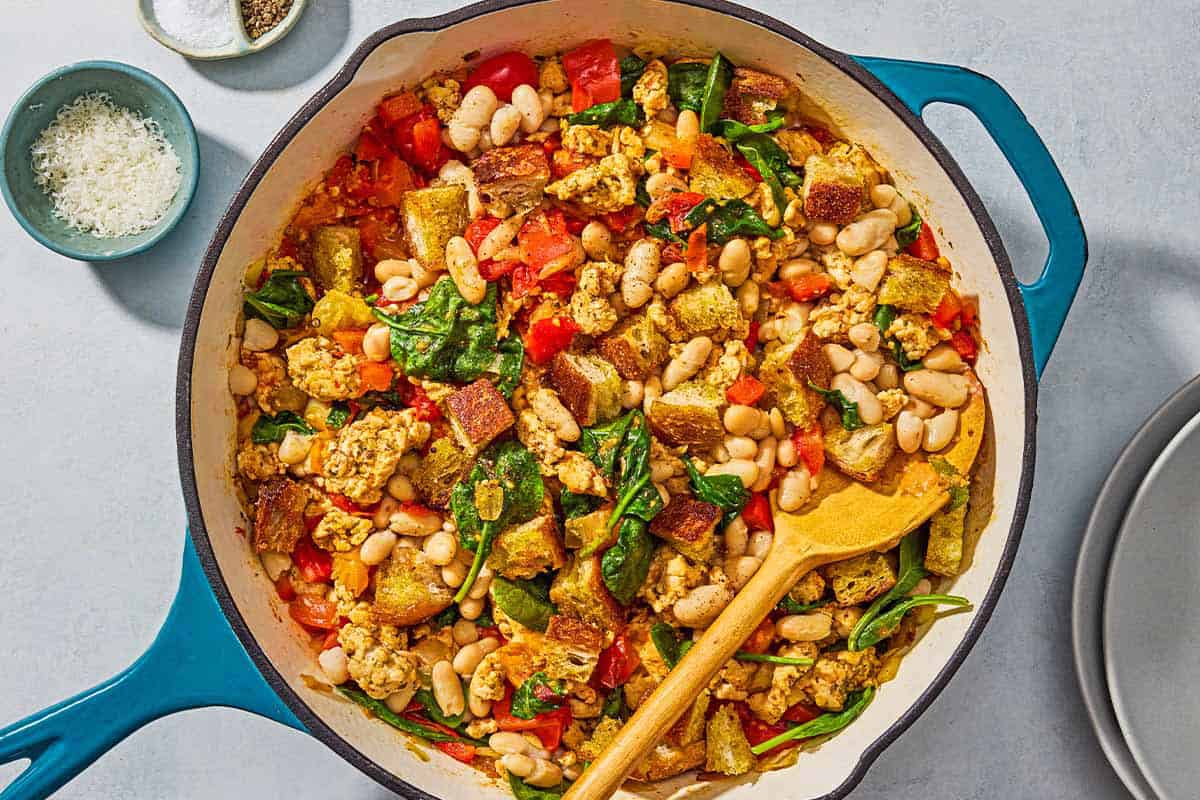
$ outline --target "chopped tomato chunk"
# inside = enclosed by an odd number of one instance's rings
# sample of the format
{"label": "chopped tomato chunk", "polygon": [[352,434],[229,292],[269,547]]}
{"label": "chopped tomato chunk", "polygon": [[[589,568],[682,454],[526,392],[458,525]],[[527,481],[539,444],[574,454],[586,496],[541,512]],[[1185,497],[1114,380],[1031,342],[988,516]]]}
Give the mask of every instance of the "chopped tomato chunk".
{"label": "chopped tomato chunk", "polygon": [[761,326],[758,321],[751,321],[749,324],[749,331],[744,343],[748,352],[753,353],[759,344],[759,331]]}
{"label": "chopped tomato chunk", "polygon": [[969,363],[974,363],[978,354],[978,346],[973,336],[967,330],[961,329],[954,333],[950,340],[950,344],[958,354],[962,358]]}
{"label": "chopped tomato chunk", "polygon": [[527,84],[535,88],[538,86],[538,68],[532,59],[527,55],[518,51],[509,51],[483,60],[470,71],[463,88],[465,92],[478,85],[488,86],[502,102],[510,101],[514,89],[519,85]]}
{"label": "chopped tomato chunk", "polygon": [[952,291],[946,291],[930,319],[935,326],[944,329],[949,329],[961,315],[962,305],[957,295]]}
{"label": "chopped tomato chunk", "polygon": [[556,316],[539,320],[531,325],[524,339],[526,353],[535,364],[546,364],[559,352],[569,347],[575,334],[580,330],[580,326],[567,316]]}
{"label": "chopped tomato chunk", "polygon": [[818,422],[805,429],[797,428],[793,435],[793,441],[802,461],[808,470],[811,476],[817,475],[823,466],[825,458],[823,438],[823,432]]}
{"label": "chopped tomato chunk", "polygon": [[615,49],[611,41],[606,39],[596,39],[588,42],[562,56],[562,64],[572,88],[573,110],[578,112],[597,104],[619,100],[621,95],[621,83],[620,68]]}
{"label": "chopped tomato chunk", "polygon": [[330,629],[338,626],[339,620],[336,602],[312,595],[301,595],[289,604],[289,614],[294,620],[303,625],[314,628],[323,629]]}
{"label": "chopped tomato chunk", "polygon": [[641,662],[633,643],[623,631],[615,637],[613,644],[600,653],[593,679],[597,683],[603,688],[613,689],[626,683]]}
{"label": "chopped tomato chunk", "polygon": [[400,206],[404,193],[416,187],[412,169],[398,156],[389,152],[376,162],[376,174],[371,186],[371,195],[378,206]]}
{"label": "chopped tomato chunk", "polygon": [[531,217],[523,224],[518,235],[518,245],[522,261],[533,269],[537,276],[547,276],[554,273],[562,265],[568,263],[577,257],[578,244],[568,231],[563,214],[557,210]]}
{"label": "chopped tomato chunk", "polygon": [[757,654],[765,653],[770,646],[775,635],[775,626],[773,621],[768,618],[763,620],[755,630],[743,643],[740,649],[745,652]]}
{"label": "chopped tomato chunk", "polygon": [[374,134],[365,129],[360,135],[357,143],[355,147],[355,158],[360,161],[365,160],[369,161],[378,159],[391,152]]}
{"label": "chopped tomato chunk", "polygon": [[420,101],[416,94],[410,91],[387,97],[380,102],[378,109],[379,116],[387,126],[391,126],[416,113],[421,107]]}
{"label": "chopped tomato chunk", "polygon": [[452,742],[438,742],[434,743],[435,747],[460,762],[470,764],[476,756],[477,748],[466,742],[454,741]]}
{"label": "chopped tomato chunk", "polygon": [[834,280],[826,273],[808,273],[784,282],[787,290],[792,299],[798,302],[804,302],[818,298],[829,292],[834,286]]}
{"label": "chopped tomato chunk", "polygon": [[332,332],[332,337],[342,348],[347,354],[356,355],[363,354],[362,341],[367,329],[345,329]]}
{"label": "chopped tomato chunk", "polygon": [[514,716],[511,712],[512,691],[509,687],[504,698],[496,703],[492,709],[492,714],[500,730],[509,731],[527,731],[538,737],[544,747],[549,750],[555,750],[560,743],[563,730],[570,725],[573,719],[569,707],[563,706],[554,711],[541,713],[528,720]]}
{"label": "chopped tomato chunk", "polygon": [[487,236],[497,227],[501,224],[501,220],[492,216],[484,216],[470,222],[467,227],[463,235],[471,247],[473,252],[478,253],[479,246]]}
{"label": "chopped tomato chunk", "polygon": [[689,235],[685,255],[685,262],[690,272],[699,272],[707,266],[707,223],[702,223]]}
{"label": "chopped tomato chunk", "polygon": [[297,595],[288,573],[284,571],[275,582],[275,588],[280,599],[286,602],[294,600]]}
{"label": "chopped tomato chunk", "polygon": [[765,392],[765,385],[755,377],[749,374],[740,376],[726,391],[727,400],[732,404],[747,405],[755,405]]}
{"label": "chopped tomato chunk", "polygon": [[751,495],[741,513],[742,518],[751,531],[760,530],[774,531],[771,511],[769,502],[765,493],[757,492]]}
{"label": "chopped tomato chunk", "polygon": [[363,392],[372,391],[387,391],[391,386],[394,375],[393,366],[387,362],[363,361],[359,363],[360,382]]}
{"label": "chopped tomato chunk", "polygon": [[298,540],[291,554],[293,562],[299,571],[304,580],[311,583],[327,582],[332,574],[332,556],[326,551],[317,548],[310,537],[306,536]]}
{"label": "chopped tomato chunk", "polygon": [[917,238],[907,249],[906,252],[918,258],[929,261],[935,261],[940,254],[932,230],[927,222],[923,221]]}

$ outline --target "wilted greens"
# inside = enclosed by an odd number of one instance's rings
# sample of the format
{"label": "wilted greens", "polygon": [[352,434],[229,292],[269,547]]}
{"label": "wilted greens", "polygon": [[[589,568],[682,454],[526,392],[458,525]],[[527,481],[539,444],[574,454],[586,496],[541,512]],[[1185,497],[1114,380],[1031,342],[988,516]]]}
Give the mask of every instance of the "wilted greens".
{"label": "wilted greens", "polygon": [[299,279],[307,275],[303,271],[287,270],[272,271],[260,289],[245,293],[243,311],[248,318],[260,318],[277,329],[295,328],[300,324],[307,313],[312,310],[314,304]]}
{"label": "wilted greens", "polygon": [[251,441],[256,444],[263,444],[281,442],[289,430],[305,435],[311,435],[315,433],[314,429],[310,426],[295,412],[284,410],[273,416],[264,414],[257,419],[251,430]]}

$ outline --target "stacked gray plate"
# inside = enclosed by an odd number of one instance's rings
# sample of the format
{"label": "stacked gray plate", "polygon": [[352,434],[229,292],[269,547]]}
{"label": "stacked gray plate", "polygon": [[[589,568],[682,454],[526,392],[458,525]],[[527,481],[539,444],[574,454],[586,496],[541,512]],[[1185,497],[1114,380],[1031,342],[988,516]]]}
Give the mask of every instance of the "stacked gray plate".
{"label": "stacked gray plate", "polygon": [[1104,752],[1127,788],[1139,800],[1190,800],[1200,795],[1200,613],[1200,440],[1200,381],[1198,377],[1179,390],[1143,425],[1124,450],[1102,488],[1082,542],[1073,589],[1073,641],[1077,673],[1083,697]]}

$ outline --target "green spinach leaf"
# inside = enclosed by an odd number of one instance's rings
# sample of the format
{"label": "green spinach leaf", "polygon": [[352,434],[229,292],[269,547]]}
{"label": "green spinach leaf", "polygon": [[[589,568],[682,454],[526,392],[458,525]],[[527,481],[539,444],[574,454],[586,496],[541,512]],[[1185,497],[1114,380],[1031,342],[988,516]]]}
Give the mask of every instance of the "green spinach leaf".
{"label": "green spinach leaf", "polygon": [[873,320],[881,335],[886,336],[887,332],[897,315],[894,307],[886,304],[877,305]]}
{"label": "green spinach leaf", "polygon": [[702,108],[703,100],[710,65],[700,62],[692,61],[690,62],[676,62],[668,67],[668,93],[675,106],[680,110],[689,109],[699,114]]}
{"label": "green spinach leaf", "polygon": [[857,430],[865,425],[861,419],[857,402],[850,401],[841,390],[831,390],[823,389],[809,380],[808,386],[822,396],[828,402],[839,409],[844,430]]}
{"label": "green spinach leaf", "polygon": [[649,523],[663,508],[662,498],[650,480],[649,457],[651,440],[648,426],[644,413],[639,409],[633,409],[625,415],[629,422],[622,438],[618,455],[620,474],[617,484],[617,502],[608,524],[610,530],[622,516],[632,516]]}
{"label": "green spinach leaf", "polygon": [[684,221],[689,229],[693,229],[702,224],[707,224],[706,240],[711,243],[722,244],[738,236],[766,236],[772,239],[777,239],[785,235],[782,230],[770,227],[755,210],[742,200],[733,200],[721,205],[709,198],[695,207],[685,216]]}
{"label": "green spinach leaf", "polygon": [[414,700],[422,705],[426,714],[432,721],[456,730],[464,723],[464,717],[462,713],[453,716],[449,716],[443,713],[432,692],[428,689],[421,688],[417,690],[413,697]]}
{"label": "green spinach leaf", "polygon": [[531,720],[539,714],[557,710],[565,700],[565,690],[561,681],[551,681],[544,672],[537,672],[527,679],[513,692],[511,704],[511,713],[520,719]]}
{"label": "green spinach leaf", "polygon": [[635,202],[644,209],[648,207],[652,201],[646,188],[646,179],[642,178],[638,183],[635,190]]}
{"label": "green spinach leaf", "polygon": [[245,316],[262,319],[277,329],[294,328],[301,324],[305,315],[313,308],[314,303],[305,290],[299,279],[306,276],[306,272],[293,270],[276,270],[270,274],[261,288],[245,294],[243,309]]}
{"label": "green spinach leaf", "polygon": [[461,616],[456,605],[452,605],[430,619],[430,623],[436,628],[442,628],[450,626],[456,623]]}
{"label": "green spinach leaf", "polygon": [[654,542],[647,530],[646,523],[637,517],[626,516],[622,520],[618,529],[617,543],[605,551],[601,559],[601,576],[610,593],[623,605],[627,605],[632,601],[648,574],[654,551]]}
{"label": "green spinach leaf", "polygon": [[785,595],[781,601],[777,604],[776,608],[780,611],[786,614],[805,614],[828,605],[833,601],[825,600],[819,600],[812,603],[802,604],[795,600],[789,595]]}
{"label": "green spinach leaf", "polygon": [[[874,316],[874,323],[883,337],[887,337],[887,332],[897,316],[895,307],[884,304],[877,306]],[[907,372],[922,369],[923,365],[920,360],[909,360],[900,342],[894,338],[889,340],[894,358],[902,371]]]}
{"label": "green spinach leaf", "polygon": [[748,135],[758,133],[768,133],[783,127],[785,114],[782,110],[776,109],[767,113],[767,122],[753,125],[748,125],[732,119],[721,119],[717,123],[714,131],[732,144]]}
{"label": "green spinach leaf", "polygon": [[877,616],[859,632],[854,644],[857,650],[865,649],[893,635],[898,628],[904,616],[912,609],[920,606],[937,605],[948,605],[962,607],[969,605],[970,601],[966,597],[940,594],[925,594],[908,597]]}
{"label": "green spinach leaf", "polygon": [[707,73],[699,111],[700,131],[708,131],[716,123],[724,107],[724,100],[726,92],[733,80],[734,74],[734,68],[731,62],[719,52],[715,52]]}
{"label": "green spinach leaf", "polygon": [[894,339],[890,341],[894,358],[902,371],[909,372],[919,370],[924,368],[923,363],[919,360],[911,360],[906,354],[900,341]]}
{"label": "green spinach leaf", "polygon": [[890,590],[876,599],[868,608],[853,627],[847,638],[848,649],[852,651],[860,650],[859,639],[862,633],[887,607],[908,594],[927,574],[923,566],[923,544],[920,531],[913,531],[902,539],[899,546],[897,581]]}
{"label": "green spinach leaf", "polygon": [[512,773],[509,773],[508,778],[511,790],[516,800],[560,800],[568,785],[564,782],[555,787],[546,789],[538,788],[529,785]]}
{"label": "green spinach leaf", "polygon": [[587,109],[568,115],[567,120],[569,125],[595,125],[604,126],[619,124],[636,127],[641,125],[645,122],[643,110],[631,99],[623,98],[618,100],[594,105]]}
{"label": "green spinach leaf", "polygon": [[333,429],[339,429],[345,425],[350,421],[350,409],[348,404],[343,401],[335,401],[332,405],[326,417],[326,427]]}
{"label": "green spinach leaf", "polygon": [[630,715],[630,711],[627,704],[623,688],[619,685],[607,695],[601,710],[601,716],[614,718],[622,722],[626,721]]}
{"label": "green spinach leaf", "polygon": [[950,501],[943,511],[947,512],[955,510],[966,504],[969,498],[969,487],[962,485],[955,484],[950,486],[948,490]]}
{"label": "green spinach leaf", "polygon": [[789,666],[810,666],[814,664],[814,660],[810,658],[800,658],[780,656],[769,654],[757,653],[753,653],[738,651],[734,657],[737,661],[767,663]]}
{"label": "green spinach leaf", "polygon": [[673,669],[692,647],[695,641],[688,639],[680,639],[672,626],[662,622],[653,624],[650,633],[650,638],[660,656],[669,669]]}
{"label": "green spinach leaf", "polygon": [[257,419],[251,430],[251,439],[254,444],[263,444],[281,442],[289,430],[305,435],[313,435],[316,431],[310,426],[297,414],[291,411],[282,411],[274,416],[264,414]]}
{"label": "green spinach leaf", "polygon": [[750,494],[743,486],[740,478],[734,475],[722,475],[708,476],[702,475],[688,457],[683,458],[693,493],[699,500],[717,505],[723,512],[722,527],[728,524],[740,513],[750,498]]}
{"label": "green spinach leaf", "polygon": [[564,518],[569,520],[584,516],[599,508],[603,503],[603,499],[596,496],[576,493],[563,489],[560,494],[560,502]]}
{"label": "green spinach leaf", "polygon": [[498,575],[493,578],[491,589],[493,602],[507,615],[529,629],[541,632],[546,630],[551,616],[557,611],[549,598],[549,589],[544,582],[533,580],[510,580]]}
{"label": "green spinach leaf", "polygon": [[494,360],[488,369],[488,373],[497,376],[493,382],[497,390],[507,399],[511,399],[513,393],[518,385],[525,355],[524,344],[520,336],[512,335],[498,343]]}
{"label": "green spinach leaf", "polygon": [[751,752],[755,755],[762,755],[783,743],[831,734],[844,728],[860,716],[873,699],[875,690],[873,686],[866,688],[849,696],[842,712],[826,713],[805,723],[792,727],[787,731],[751,747]]}
{"label": "green spinach leaf", "polygon": [[619,60],[621,83],[621,96],[627,98],[631,97],[634,86],[643,74],[647,66],[646,62],[636,55],[630,54]]}
{"label": "green spinach leaf", "polygon": [[910,205],[912,216],[910,223],[901,228],[896,229],[894,234],[896,238],[899,248],[903,250],[915,242],[919,236],[923,222],[921,216],[914,206]]}
{"label": "green spinach leaf", "polygon": [[368,710],[377,718],[401,731],[421,738],[431,742],[465,742],[479,746],[486,746],[486,742],[461,735],[447,733],[443,731],[399,715],[391,711],[383,701],[372,698],[360,690],[343,685],[334,687],[335,692]]}
{"label": "green spinach leaf", "polygon": [[791,169],[787,153],[767,133],[751,133],[743,137],[735,144],[736,148],[759,173],[771,189],[775,205],[782,211],[788,203],[783,186],[796,187],[802,185],[803,179]]}

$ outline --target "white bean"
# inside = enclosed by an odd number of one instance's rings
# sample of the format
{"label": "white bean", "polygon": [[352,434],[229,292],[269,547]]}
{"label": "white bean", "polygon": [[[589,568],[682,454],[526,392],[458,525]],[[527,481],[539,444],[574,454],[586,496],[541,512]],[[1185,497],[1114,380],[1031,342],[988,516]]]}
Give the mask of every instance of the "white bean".
{"label": "white bean", "polygon": [[751,252],[748,244],[744,238],[732,238],[724,245],[718,259],[718,267],[722,275],[723,282],[730,287],[739,287],[747,280],[751,267]]}
{"label": "white bean", "polygon": [[723,423],[728,432],[737,436],[747,436],[762,423],[762,412],[753,406],[733,404],[726,409],[723,416]]}
{"label": "white bean", "polygon": [[726,572],[734,589],[739,590],[746,585],[761,566],[761,559],[750,555],[729,558],[725,565]]}
{"label": "white bean", "polygon": [[648,195],[653,200],[673,192],[683,192],[687,190],[687,184],[677,176],[664,172],[659,172],[647,177],[645,187]]}
{"label": "white bean", "polygon": [[359,558],[367,566],[380,564],[390,556],[397,542],[397,535],[389,530],[381,530],[373,533],[365,539],[360,547]]}
{"label": "white bean", "polygon": [[781,466],[788,468],[794,467],[798,459],[794,444],[790,438],[784,438],[779,440],[777,448],[776,457],[777,463]]}
{"label": "white bean", "polygon": [[910,454],[916,452],[921,446],[924,433],[924,420],[911,411],[902,410],[897,417],[895,425],[895,431],[898,444],[902,451]]}
{"label": "white bean", "polygon": [[231,367],[228,378],[229,387],[232,394],[239,396],[251,395],[257,387],[258,381],[256,374],[240,362]]}
{"label": "white bean", "polygon": [[812,226],[809,231],[809,239],[811,243],[820,246],[826,246],[834,243],[838,234],[838,229],[836,225],[831,223],[817,223]]}
{"label": "white bean", "polygon": [[465,701],[462,684],[449,661],[443,660],[434,664],[431,674],[431,680],[434,696],[443,714],[450,716],[461,714],[465,708]]}
{"label": "white bean", "polygon": [[278,452],[279,461],[290,466],[298,464],[305,459],[312,445],[313,436],[302,434],[294,430],[288,430],[280,444]]}
{"label": "white bean", "polygon": [[[476,624],[472,621],[463,619],[458,619],[452,627],[452,639],[460,648],[466,645],[475,643],[479,639],[478,628]],[[458,671],[457,666],[454,667]]]}
{"label": "white bean", "polygon": [[898,195],[895,187],[888,184],[878,184],[870,189],[870,198],[873,205],[877,208],[889,208]]}
{"label": "white bean", "polygon": [[663,394],[663,388],[659,376],[652,376],[644,383],[643,390],[643,398],[642,407],[645,414],[649,415],[654,402]]}
{"label": "white bean", "polygon": [[842,229],[836,237],[837,246],[845,254],[851,256],[863,255],[882,246],[895,229],[897,221],[896,215],[888,209],[877,209],[866,214]]}
{"label": "white bean", "polygon": [[494,577],[494,573],[491,568],[485,565],[480,571],[468,594],[469,599],[481,600],[487,596],[489,589]]}
{"label": "white bean", "polygon": [[246,319],[242,342],[242,345],[245,349],[256,352],[269,351],[277,345],[279,338],[278,332],[266,322],[257,318]]}
{"label": "white bean", "polygon": [[730,436],[725,437],[724,443],[726,451],[731,458],[753,459],[756,455],[758,451],[758,443],[754,440],[748,437],[742,436]]}
{"label": "white bean", "polygon": [[912,396],[937,406],[948,408],[958,408],[966,402],[969,396],[970,384],[967,378],[961,375],[934,371],[927,368],[906,373],[904,377],[904,390]]}
{"label": "white bean", "polygon": [[484,609],[484,601],[481,599],[468,597],[460,602],[459,607],[460,614],[465,618],[471,620],[479,619]]}
{"label": "white bean", "polygon": [[528,84],[522,84],[514,88],[512,95],[512,103],[520,114],[521,120],[521,130],[528,134],[537,131],[545,119],[545,115],[541,100],[536,89]]}
{"label": "white bean", "polygon": [[781,510],[789,512],[796,511],[806,502],[810,494],[810,477],[806,467],[800,466],[788,472],[782,479],[780,483],[777,501]]}
{"label": "white bean", "polygon": [[912,208],[906,199],[898,195],[889,207],[897,218],[897,228],[906,227],[912,220]]}
{"label": "white bean", "polygon": [[695,142],[698,138],[700,131],[700,125],[698,116],[695,111],[688,109],[680,112],[676,122],[676,138],[685,143],[691,142]]}
{"label": "white bean", "polygon": [[322,651],[318,657],[318,663],[331,684],[338,685],[344,683],[350,679],[348,668],[348,658],[341,645]]}
{"label": "white bean", "polygon": [[850,273],[851,280],[869,291],[874,292],[882,279],[888,263],[888,256],[886,252],[876,249],[855,260]]}
{"label": "white bean", "polygon": [[500,763],[506,772],[523,779],[532,774],[538,763],[535,759],[521,753],[511,753],[501,756]]}
{"label": "white bean", "polygon": [[759,307],[760,301],[760,289],[758,283],[752,280],[746,280],[738,287],[736,295],[740,310],[743,316],[748,318],[752,318]]}
{"label": "white bean", "polygon": [[456,560],[450,564],[441,568],[440,573],[443,581],[450,587],[456,589],[462,585],[469,570],[469,566],[458,560]]}
{"label": "white bean", "polygon": [[930,418],[937,413],[937,408],[931,404],[918,398],[910,396],[909,400],[905,404],[904,409],[909,411],[923,420]]}
{"label": "white bean", "polygon": [[761,492],[767,489],[773,476],[775,466],[778,441],[773,435],[763,438],[758,444],[758,451],[754,462],[758,468],[758,477],[751,489],[756,492]]}
{"label": "white bean", "polygon": [[487,288],[487,284],[479,273],[477,259],[466,239],[460,236],[454,236],[447,242],[445,256],[448,270],[459,292],[470,305],[477,305],[483,301]]}
{"label": "white bean", "polygon": [[491,735],[488,740],[488,747],[502,754],[510,754],[517,755],[526,753],[530,749],[529,745],[520,733],[513,731],[501,731]]}
{"label": "white bean", "polygon": [[554,391],[540,387],[529,398],[530,404],[535,414],[553,430],[554,434],[562,441],[573,442],[578,440],[581,435],[580,427],[573,416],[562,403]]}
{"label": "white bean", "polygon": [[289,554],[272,551],[265,551],[259,554],[260,560],[270,580],[275,581],[285,572],[291,568],[292,564],[292,560]]}
{"label": "white bean", "polygon": [[559,785],[562,780],[562,771],[560,767],[550,761],[542,759],[536,759],[533,771],[523,779],[528,785],[540,788],[549,788]]}
{"label": "white bean", "polygon": [[408,686],[388,696],[384,701],[388,709],[398,714],[404,713],[410,704],[417,689],[417,686]]}
{"label": "white bean", "polygon": [[447,566],[454,560],[457,550],[457,537],[445,531],[439,531],[427,537],[422,548],[426,556],[437,566]]}
{"label": "white bean", "polygon": [[422,511],[410,509],[399,511],[391,516],[390,523],[390,529],[399,535],[404,536],[424,537],[441,529],[442,525],[442,519],[437,513],[431,510]]}
{"label": "white bean", "polygon": [[501,250],[511,244],[523,225],[525,217],[522,213],[507,218],[489,232],[480,243],[477,253],[477,261],[484,261],[495,258]]}
{"label": "white bean", "polygon": [[830,615],[818,612],[804,614],[783,616],[776,623],[776,631],[779,636],[790,641],[807,642],[819,641],[829,636],[832,630],[832,619]]}
{"label": "white bean", "polygon": [[411,267],[408,260],[396,259],[385,259],[376,263],[374,270],[374,274],[377,280],[380,284],[384,284],[390,279],[394,277],[411,277]]}
{"label": "white bean", "polygon": [[523,115],[514,105],[506,104],[497,109],[491,117],[489,129],[491,138],[495,146],[507,145],[521,127],[523,120]]}
{"label": "white bean", "polygon": [[708,468],[705,474],[710,476],[717,475],[735,475],[739,477],[744,487],[748,489],[755,484],[759,476],[759,468],[754,461],[746,459],[731,459],[727,462],[713,465]]}
{"label": "white bean", "polygon": [[[388,360],[391,356],[390,345],[390,327],[382,323],[375,323],[367,330],[362,339],[362,345],[363,353],[369,360],[381,362]],[[401,279],[410,281],[412,279]]]}
{"label": "white bean", "polygon": [[625,259],[625,271],[621,280],[621,294],[627,308],[639,308],[651,299],[654,289],[653,285],[660,267],[660,254],[658,246],[649,238],[634,242]]}
{"label": "white bean", "polygon": [[876,378],[884,362],[882,354],[875,352],[868,352],[862,349],[854,350],[855,360],[849,371],[852,376],[863,382],[869,382]]}
{"label": "white bean", "polygon": [[410,276],[397,275],[387,279],[381,287],[381,293],[385,299],[395,302],[403,302],[416,296],[420,289],[416,279]]}
{"label": "white bean", "polygon": [[900,379],[899,370],[896,365],[889,363],[884,363],[881,367],[875,379],[877,386],[883,390],[888,390],[900,387]]}
{"label": "white bean", "polygon": [[942,343],[931,349],[922,360],[922,364],[925,368],[937,371],[957,373],[962,371],[965,367],[964,361],[955,349],[948,344]]}
{"label": "white bean", "polygon": [[748,535],[747,526],[740,514],[725,527],[723,538],[727,557],[736,557],[744,554],[748,546]]}
{"label": "white bean", "polygon": [[764,530],[754,531],[749,540],[747,554],[761,560],[766,558],[773,544],[773,535],[770,531]]}
{"label": "white bean", "polygon": [[936,452],[946,447],[951,441],[958,429],[959,411],[952,409],[948,409],[924,422],[924,435],[922,444],[924,449],[929,452]]}
{"label": "white bean", "polygon": [[831,384],[831,388],[842,391],[849,400],[858,404],[860,418],[866,425],[872,425],[882,421],[883,415],[882,405],[875,394],[861,381],[848,373],[842,373],[835,376]]}
{"label": "white bean", "polygon": [[415,499],[415,490],[410,480],[407,476],[397,473],[392,476],[387,483],[386,487],[389,494],[394,498],[402,502],[408,502]]}
{"label": "white bean", "polygon": [[678,356],[671,360],[663,371],[661,379],[663,389],[669,391],[693,376],[703,367],[713,347],[712,340],[706,336],[698,336],[688,342]]}
{"label": "white bean", "polygon": [[686,286],[691,276],[685,262],[673,262],[659,272],[655,285],[656,290],[667,299],[671,299],[680,293]]}
{"label": "white bean", "polygon": [[840,373],[848,371],[853,364],[855,359],[853,352],[841,345],[831,343],[823,345],[823,350],[835,373]]}
{"label": "white bean", "polygon": [[608,259],[612,250],[612,238],[610,230],[601,222],[592,219],[583,229],[581,233],[581,241],[585,252],[593,261],[602,261]]}
{"label": "white bean", "polygon": [[803,275],[821,271],[820,265],[816,262],[810,259],[804,258],[798,258],[787,261],[779,268],[778,275],[779,279],[784,280],[794,280]]}
{"label": "white bean", "polygon": [[787,437],[787,431],[785,419],[782,412],[779,408],[775,407],[768,412],[768,419],[771,433],[777,440],[781,440]]}
{"label": "white bean", "polygon": [[500,646],[499,640],[494,637],[487,637],[465,645],[458,652],[455,656],[452,664],[455,671],[459,674],[464,676],[473,674],[484,657],[495,650]]}
{"label": "white bean", "polygon": [[465,152],[471,150],[480,143],[481,131],[490,121],[499,103],[495,93],[486,85],[477,85],[467,92],[453,116],[448,127],[449,135],[455,149]]}
{"label": "white bean", "polygon": [[715,584],[707,584],[695,588],[673,605],[672,611],[677,620],[686,627],[701,628],[712,622],[732,599],[731,593],[723,587]]}
{"label": "white bean", "polygon": [[880,342],[880,335],[878,327],[870,322],[861,322],[850,327],[848,334],[850,341],[863,351],[874,353],[878,349]]}
{"label": "white bean", "polygon": [[638,407],[642,405],[644,397],[644,385],[641,381],[631,380],[624,380],[622,386],[622,395],[621,400],[623,408],[630,409]]}

